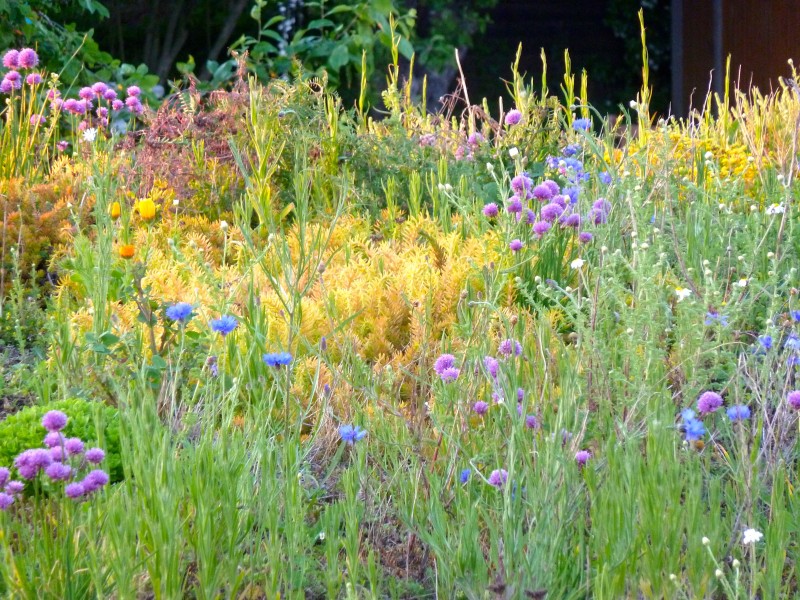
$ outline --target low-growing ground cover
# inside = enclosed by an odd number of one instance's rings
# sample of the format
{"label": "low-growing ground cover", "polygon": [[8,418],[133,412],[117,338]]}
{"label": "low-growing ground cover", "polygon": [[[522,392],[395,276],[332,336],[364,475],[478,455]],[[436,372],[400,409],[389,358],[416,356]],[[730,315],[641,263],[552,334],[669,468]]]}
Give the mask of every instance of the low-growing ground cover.
{"label": "low-growing ground cover", "polygon": [[[154,113],[139,103],[137,90],[98,85],[62,99],[57,80],[35,76],[33,56],[21,52],[5,61],[3,152],[2,339],[10,358],[3,370],[4,426],[0,503],[0,590],[8,597],[41,598],[536,598],[787,597],[796,594],[798,546],[797,454],[800,321],[796,203],[799,99],[794,87],[716,100],[686,121],[649,116],[646,86],[615,126],[590,109],[567,73],[561,101],[514,75],[515,108],[504,112],[471,106],[458,116],[429,116],[413,105],[392,66],[383,121],[346,109],[319,82],[260,86],[243,81],[232,90],[203,96],[190,89]],[[127,134],[109,126],[119,116],[130,117]]]}

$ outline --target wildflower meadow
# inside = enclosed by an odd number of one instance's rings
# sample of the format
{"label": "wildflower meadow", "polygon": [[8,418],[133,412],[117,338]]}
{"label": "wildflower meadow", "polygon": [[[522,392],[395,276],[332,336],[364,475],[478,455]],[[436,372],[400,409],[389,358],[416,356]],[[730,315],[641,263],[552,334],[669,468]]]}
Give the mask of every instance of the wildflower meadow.
{"label": "wildflower meadow", "polygon": [[651,113],[646,56],[641,91],[611,119],[590,105],[587,76],[565,72],[559,91],[510,70],[511,105],[460,101],[436,115],[415,102],[394,41],[380,118],[361,102],[348,107],[322,78],[255,82],[242,70],[229,88],[200,92],[190,81],[153,107],[138,88],[104,80],[79,89],[40,68],[35,48],[7,49],[2,58],[0,148],[0,339],[4,358],[0,383],[0,597],[29,599],[524,598],[784,598],[798,595],[800,548],[799,442],[800,424],[800,251],[799,174],[800,90],[789,78],[766,96],[755,89],[708,96],[686,119]]}

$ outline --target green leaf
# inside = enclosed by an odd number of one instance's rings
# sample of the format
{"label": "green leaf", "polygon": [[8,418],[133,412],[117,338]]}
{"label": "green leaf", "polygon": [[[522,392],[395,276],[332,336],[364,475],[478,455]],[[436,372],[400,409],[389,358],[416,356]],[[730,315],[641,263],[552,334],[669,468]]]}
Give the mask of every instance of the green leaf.
{"label": "green leaf", "polygon": [[350,62],[350,55],[347,47],[343,45],[338,45],[331,54],[328,60],[328,64],[333,70],[337,71]]}
{"label": "green leaf", "polygon": [[151,361],[153,368],[157,369],[162,370],[166,369],[167,365],[166,361],[159,355],[153,355]]}

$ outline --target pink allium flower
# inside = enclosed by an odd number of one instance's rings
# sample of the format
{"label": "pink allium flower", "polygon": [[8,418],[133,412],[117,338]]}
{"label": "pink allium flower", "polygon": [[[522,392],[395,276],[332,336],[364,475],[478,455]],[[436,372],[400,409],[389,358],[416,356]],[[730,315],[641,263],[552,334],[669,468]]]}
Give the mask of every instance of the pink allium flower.
{"label": "pink allium flower", "polygon": [[65,152],[68,147],[68,142],[64,140],[61,140],[56,144],[57,148],[60,152]]}
{"label": "pink allium flower", "polygon": [[123,109],[125,105],[122,101],[118,99],[114,99],[112,102],[112,110],[117,111],[121,110]]}
{"label": "pink allium flower", "polygon": [[499,213],[499,206],[495,203],[489,203],[484,206],[483,211],[484,216],[489,217],[487,218],[492,218],[496,217]]}
{"label": "pink allium flower", "polygon": [[581,222],[581,218],[580,214],[576,213],[572,213],[563,219],[563,223],[564,227],[570,227],[576,229],[580,228]]}
{"label": "pink allium flower", "polygon": [[32,114],[29,120],[30,124],[30,125],[35,126],[34,127],[44,123],[46,119],[43,115],[37,114]]}
{"label": "pink allium flower", "polygon": [[134,97],[138,97],[141,93],[141,91],[139,87],[134,85],[135,86],[132,86],[128,87],[126,91],[128,96]]}
{"label": "pink allium flower", "polygon": [[51,480],[58,481],[65,481],[69,479],[72,472],[71,466],[58,462],[54,462],[45,469],[45,473]]}
{"label": "pink allium flower", "polygon": [[11,49],[4,54],[2,62],[4,67],[10,69],[15,69],[19,67],[19,51],[15,49]]}
{"label": "pink allium flower", "polygon": [[549,179],[544,181],[543,181],[541,185],[547,186],[550,190],[553,196],[560,194],[560,186],[554,181]]}
{"label": "pink allium flower", "polygon": [[105,457],[105,453],[102,449],[98,448],[91,448],[85,451],[85,457],[87,461],[93,464],[98,464],[103,461]]}
{"label": "pink allium flower", "polygon": [[533,188],[532,194],[534,198],[540,201],[548,201],[552,199],[554,195],[553,188],[545,183],[542,183]]}
{"label": "pink allium flower", "polygon": [[479,132],[474,132],[468,136],[468,141],[467,139],[469,145],[475,147],[480,145],[485,140],[483,135]]}
{"label": "pink allium flower", "polygon": [[65,439],[63,435],[57,431],[48,432],[45,437],[43,442],[46,447],[53,448],[62,445]]}
{"label": "pink allium flower", "polygon": [[39,85],[42,81],[42,77],[38,72],[34,72],[27,75],[25,79],[26,83],[30,86]]}
{"label": "pink allium flower", "polygon": [[453,367],[449,367],[451,368],[444,369],[440,375],[441,379],[446,383],[454,381],[459,377],[460,373],[460,369]]}
{"label": "pink allium flower", "polygon": [[39,471],[48,467],[52,462],[50,451],[45,449],[32,449],[22,452],[15,460],[15,466],[20,476],[26,479],[31,479],[35,478]]}
{"label": "pink allium flower", "polygon": [[520,199],[515,195],[508,199],[507,204],[506,210],[510,213],[514,214],[522,212],[522,203]]}
{"label": "pink allium flower", "polygon": [[75,437],[67,439],[64,443],[64,447],[68,455],[73,456],[81,454],[84,450],[84,445],[83,441],[78,438]]}
{"label": "pink allium flower", "polygon": [[68,484],[65,488],[65,494],[68,498],[75,499],[81,498],[85,493],[84,487],[82,483],[75,482]]}
{"label": "pink allium flower", "polygon": [[99,470],[94,470],[87,474],[82,483],[86,494],[92,493],[107,485],[109,481],[108,475],[104,471],[97,469]]}
{"label": "pink allium flower", "polygon": [[508,476],[508,472],[504,469],[495,469],[490,475],[488,479],[488,483],[493,486],[497,488],[501,487],[507,482]]}
{"label": "pink allium flower", "polygon": [[56,446],[50,449],[50,455],[52,460],[56,462],[62,462],[67,456],[66,452],[62,446]]}
{"label": "pink allium flower", "polygon": [[788,393],[787,397],[787,401],[791,408],[795,410],[800,411],[800,391],[795,390]]}
{"label": "pink allium flower", "polygon": [[9,469],[4,467],[0,467],[0,488],[5,487],[10,478],[10,473]]}
{"label": "pink allium flower", "polygon": [[59,90],[55,88],[50,88],[52,89],[49,89],[46,95],[47,99],[52,101],[58,98],[60,98],[61,95]]}
{"label": "pink allium flower", "polygon": [[108,108],[104,107],[98,107],[96,111],[97,116],[102,119],[108,117]]}
{"label": "pink allium flower", "polygon": [[559,205],[564,210],[569,202],[569,197],[561,194],[556,194],[551,198],[551,202]]}
{"label": "pink allium flower", "polygon": [[94,97],[94,93],[91,87],[86,86],[80,89],[78,93],[79,98],[86,100],[90,100]]}
{"label": "pink allium flower", "polygon": [[579,467],[585,466],[588,461],[591,457],[591,452],[584,450],[579,450],[575,456],[575,460]]}
{"label": "pink allium flower", "polygon": [[499,371],[499,363],[496,358],[489,356],[485,356],[483,363],[485,368],[489,375],[493,378],[497,378]]}
{"label": "pink allium flower", "polygon": [[541,208],[541,215],[542,219],[546,221],[551,223],[557,219],[563,212],[564,208],[559,205],[552,202],[545,205]]}
{"label": "pink allium flower", "polygon": [[52,410],[45,414],[42,419],[42,425],[50,432],[57,432],[62,430],[67,425],[68,419],[67,415],[60,411]]}
{"label": "pink allium flower", "polygon": [[521,122],[522,117],[522,113],[516,109],[512,109],[506,114],[505,119],[505,123],[510,126],[516,125]]}
{"label": "pink allium flower", "polygon": [[524,247],[524,243],[520,240],[518,239],[514,239],[509,243],[509,247],[511,251],[515,253],[519,251]]}
{"label": "pink allium flower", "polygon": [[18,64],[21,69],[31,69],[37,66],[39,62],[39,58],[37,53],[33,49],[29,48],[24,48],[19,52],[18,59]]}
{"label": "pink allium flower", "polygon": [[0,93],[9,94],[13,91],[14,87],[13,83],[4,77],[0,83]]}
{"label": "pink allium flower", "polygon": [[107,84],[103,82],[97,82],[90,86],[95,96],[99,98],[103,97],[108,88]]}
{"label": "pink allium flower", "polygon": [[24,482],[13,480],[8,482],[5,486],[5,491],[10,494],[14,495],[20,493],[24,490]]}
{"label": "pink allium flower", "polygon": [[697,405],[699,411],[701,415],[713,413],[721,407],[723,403],[722,397],[718,393],[711,391],[707,391],[700,395]]}
{"label": "pink allium flower", "polygon": [[593,234],[589,232],[585,231],[581,232],[578,237],[580,242],[585,244],[591,242],[593,239]]}
{"label": "pink allium flower", "polygon": [[489,405],[484,401],[478,401],[473,404],[473,411],[477,414],[481,416],[485,415],[488,411]]}
{"label": "pink allium flower", "polygon": [[8,493],[0,492],[0,511],[6,511],[12,505],[14,501],[14,497]]}
{"label": "pink allium flower", "polygon": [[103,93],[103,97],[105,100],[112,101],[117,99],[117,92],[109,87]]}
{"label": "pink allium flower", "polygon": [[501,342],[498,347],[498,353],[502,355],[507,357],[512,355],[512,352],[516,356],[521,355],[523,350],[522,345],[518,341],[511,339],[506,339]]}
{"label": "pink allium flower", "polygon": [[538,421],[535,415],[528,415],[525,420],[525,424],[526,428],[530,429],[534,429],[538,427]]}
{"label": "pink allium flower", "polygon": [[533,224],[533,231],[538,237],[542,237],[545,233],[551,229],[551,224],[546,221],[538,221]]}

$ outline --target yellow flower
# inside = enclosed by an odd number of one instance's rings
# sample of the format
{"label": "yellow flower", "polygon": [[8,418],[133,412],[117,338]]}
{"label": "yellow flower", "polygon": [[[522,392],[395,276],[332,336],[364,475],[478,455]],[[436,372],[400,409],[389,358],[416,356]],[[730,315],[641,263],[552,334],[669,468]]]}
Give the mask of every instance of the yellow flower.
{"label": "yellow flower", "polygon": [[147,198],[138,202],[138,211],[141,217],[145,221],[152,221],[155,217],[156,211],[156,207],[154,202],[151,198]]}
{"label": "yellow flower", "polygon": [[110,215],[112,219],[116,220],[120,216],[121,212],[121,208],[120,203],[115,201],[111,204],[110,209]]}

